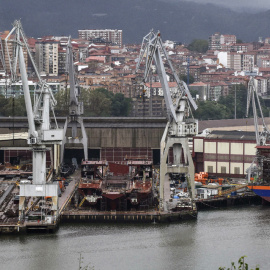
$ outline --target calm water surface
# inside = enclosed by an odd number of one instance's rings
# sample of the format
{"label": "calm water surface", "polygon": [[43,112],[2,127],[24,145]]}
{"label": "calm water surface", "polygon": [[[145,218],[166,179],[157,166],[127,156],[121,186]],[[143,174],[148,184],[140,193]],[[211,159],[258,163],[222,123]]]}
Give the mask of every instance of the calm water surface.
{"label": "calm water surface", "polygon": [[229,267],[231,261],[237,261],[242,255],[246,255],[249,266],[254,268],[256,264],[260,264],[260,269],[269,270],[270,266],[269,248],[270,240],[270,207],[253,206],[238,208],[199,212],[198,219],[194,221],[162,225],[158,224],[128,225],[98,224],[93,225],[87,224],[72,224],[62,225],[57,234],[33,234],[21,236],[0,236],[0,269],[17,270],[70,269],[74,270],[79,269],[79,257],[81,253],[84,258],[82,266],[90,265],[94,270],[113,269],[189,269],[216,270],[221,266]]}

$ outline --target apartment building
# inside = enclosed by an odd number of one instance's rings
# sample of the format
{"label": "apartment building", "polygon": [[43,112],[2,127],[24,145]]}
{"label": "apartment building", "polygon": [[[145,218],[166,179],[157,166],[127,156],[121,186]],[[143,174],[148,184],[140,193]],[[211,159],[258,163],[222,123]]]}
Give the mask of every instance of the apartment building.
{"label": "apartment building", "polygon": [[108,29],[90,29],[88,30],[78,30],[79,38],[87,40],[93,40],[99,38],[109,42],[112,42],[112,44],[119,45],[117,46],[122,47],[122,30],[120,30],[114,29],[116,30]]}
{"label": "apartment building", "polygon": [[[152,83],[145,83],[144,92],[145,90],[145,94],[149,99],[150,95],[150,91],[152,91],[152,95],[155,96],[164,96],[163,90],[162,86],[160,82],[154,82]],[[174,92],[178,90],[178,86],[176,82],[168,82],[168,86],[169,86],[171,92]]]}
{"label": "apartment building", "polygon": [[249,53],[243,53],[242,56],[242,71],[248,71],[252,72],[254,70],[255,60],[255,54]]}
{"label": "apartment building", "polygon": [[221,46],[232,44],[236,44],[236,36],[234,35],[224,35],[217,32],[218,33],[215,33],[209,37],[209,50],[220,50],[221,48]]}
{"label": "apartment building", "polygon": [[241,71],[242,70],[241,67],[241,54],[239,53],[234,53],[232,52],[227,54],[227,66],[229,69],[233,69],[237,71]]}
{"label": "apartment building", "polygon": [[239,44],[233,44],[231,47],[231,51],[240,52],[248,52],[253,50],[253,44],[251,43],[241,43]]}
{"label": "apartment building", "polygon": [[38,40],[35,45],[36,51],[36,62],[38,70],[40,73],[44,73],[47,75],[53,76],[57,76],[58,74],[58,66],[59,68],[58,61],[58,57],[59,57],[58,53],[59,41],[43,38],[45,39]]}
{"label": "apartment building", "polygon": [[[10,75],[10,68],[9,57],[12,59],[14,52],[14,44],[13,39],[15,38],[14,35],[11,35],[10,38],[6,44],[5,39],[9,33],[9,31],[5,31],[1,33],[0,34],[0,71],[6,71],[8,75],[9,73]],[[24,58],[26,66],[27,68],[28,66],[28,58],[27,51],[25,47],[23,47]],[[19,75],[19,66],[17,63],[17,75]]]}
{"label": "apartment building", "polygon": [[262,68],[270,67],[270,57],[268,56],[269,57],[259,58],[257,62],[258,67],[264,67]]}
{"label": "apartment building", "polygon": [[262,96],[262,97],[265,96],[269,95],[268,88],[268,81],[270,81],[266,78],[261,76],[262,77],[259,76],[255,77],[255,84],[257,87],[258,94]]}
{"label": "apartment building", "polygon": [[137,97],[133,98],[133,105],[131,113],[131,116],[136,117],[166,117],[167,115],[166,104],[164,98],[165,97],[157,96],[153,96],[151,99],[145,96],[141,95]]}
{"label": "apartment building", "polygon": [[229,69],[233,69],[236,71],[253,71],[255,63],[255,54],[249,53],[239,53],[231,52],[227,54],[227,66]]}
{"label": "apartment building", "polygon": [[220,42],[221,46],[223,44],[235,44],[236,42],[236,36],[234,35],[221,35],[220,38]]}

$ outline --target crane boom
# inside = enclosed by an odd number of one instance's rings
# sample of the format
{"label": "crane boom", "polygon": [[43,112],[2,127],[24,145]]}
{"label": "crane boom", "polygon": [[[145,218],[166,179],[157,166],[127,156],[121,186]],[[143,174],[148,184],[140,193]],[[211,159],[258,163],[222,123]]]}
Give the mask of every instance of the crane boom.
{"label": "crane boom", "polygon": [[152,62],[154,61],[156,65],[158,73],[164,92],[164,96],[166,104],[168,117],[173,118],[175,122],[179,122],[179,118],[178,120],[175,112],[177,104],[174,105],[172,101],[171,95],[166,77],[165,69],[162,58],[161,53],[165,56],[165,59],[168,63],[173,73],[174,78],[177,83],[179,91],[177,94],[178,98],[178,103],[182,96],[185,95],[187,96],[188,100],[192,105],[195,110],[197,109],[197,105],[193,99],[185,83],[179,79],[170,60],[167,52],[163,45],[163,44],[159,30],[156,34],[152,29],[149,34],[145,36],[143,40],[139,58],[136,68],[137,72],[144,58],[144,55],[146,59],[145,62],[145,68],[143,81],[146,82],[148,77]]}
{"label": "crane boom", "polygon": [[[72,130],[72,137],[68,138],[64,137],[64,139],[61,151],[61,163],[64,159],[64,148],[66,142],[78,144],[77,143],[83,144],[84,150],[84,157],[87,161],[88,157],[88,140],[87,136],[82,117],[83,113],[83,102],[78,101],[78,99],[80,92],[79,86],[76,79],[74,66],[72,46],[71,41],[71,37],[69,36],[66,53],[66,73],[69,77],[70,91],[69,114],[69,116],[66,120],[64,128],[64,133],[65,135],[69,124]],[[82,137],[78,138],[77,124],[81,125]]]}
{"label": "crane boom", "polygon": [[[161,140],[160,147],[160,209],[164,210],[168,210],[169,199],[165,193],[164,195],[164,185],[168,185],[168,181],[165,181],[165,176],[168,172],[172,172],[167,164],[168,153],[170,148],[173,147],[174,165],[174,172],[185,174],[189,184],[191,197],[194,198],[194,166],[188,144],[188,137],[196,135],[198,131],[198,121],[192,118],[187,118],[191,110],[190,103],[196,111],[197,107],[185,83],[180,80],[177,75],[169,58],[161,38],[160,32],[155,33],[152,29],[143,39],[139,57],[136,68],[137,72],[140,67],[145,56],[145,65],[143,83],[147,81],[153,61],[155,64],[156,68],[162,87],[167,110],[168,121]],[[164,65],[162,55],[168,63],[173,73],[174,79],[177,83],[177,90],[170,90]]]}
{"label": "crane boom", "polygon": [[[251,103],[252,105],[255,131],[256,139],[256,144],[259,145],[264,145],[266,144],[266,140],[270,137],[270,132],[265,122],[260,101],[258,94],[257,88],[254,77],[251,77],[249,83],[248,83],[247,104],[246,113],[246,117],[248,117],[250,106]],[[262,120],[262,130],[260,133],[258,119],[257,107],[258,105],[259,112],[259,116]]]}
{"label": "crane boom", "polygon": [[[14,46],[13,55],[8,55],[11,71],[12,84],[13,83],[19,80],[17,73],[17,66],[19,63],[19,66],[24,94],[26,108],[29,127],[28,143],[32,149],[33,177],[33,184],[24,185],[24,186],[20,188],[19,218],[20,220],[24,218],[26,209],[25,202],[25,197],[37,197],[52,196],[53,200],[53,204],[51,209],[52,213],[52,218],[56,220],[58,213],[58,185],[48,184],[46,180],[46,157],[47,145],[53,146],[62,143],[63,137],[63,129],[51,129],[50,118],[50,108],[53,112],[53,105],[55,105],[55,100],[49,86],[42,80],[38,73],[34,62],[25,36],[20,21],[15,21],[12,30],[6,38],[4,42],[13,42]],[[33,108],[28,82],[27,71],[23,49],[25,47],[34,68],[39,81],[38,88],[34,94],[34,106]],[[9,39],[14,36],[13,40]],[[54,160],[54,164],[58,163]],[[55,118],[56,126],[57,127],[57,123]]]}
{"label": "crane boom", "polygon": [[[250,106],[252,104],[254,123],[256,142],[257,146],[265,146],[270,137],[270,132],[265,122],[260,101],[258,94],[257,87],[254,77],[250,77],[250,80],[248,84],[247,100],[246,117],[248,117]],[[257,174],[258,178],[261,178],[263,172],[263,168],[265,159],[259,152],[258,148],[257,147],[256,155],[253,161],[250,166],[247,170],[248,182],[250,182],[250,178],[251,174]],[[259,127],[259,117],[260,116],[262,120],[262,129],[260,132]],[[259,116],[258,115],[257,111],[257,107],[258,105],[259,112]]]}

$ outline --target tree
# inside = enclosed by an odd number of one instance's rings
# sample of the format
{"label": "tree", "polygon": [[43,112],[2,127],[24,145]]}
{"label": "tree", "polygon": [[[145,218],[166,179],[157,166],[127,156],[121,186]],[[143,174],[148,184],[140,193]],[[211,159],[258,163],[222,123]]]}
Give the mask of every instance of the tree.
{"label": "tree", "polygon": [[[5,100],[5,105],[1,106],[1,114],[4,116],[11,116],[9,117],[16,116],[26,116],[26,108],[25,103],[24,96],[20,96],[16,98],[11,97],[6,99]],[[1,100],[3,99],[1,96]],[[1,104],[2,102],[0,104]]]}
{"label": "tree", "polygon": [[69,98],[70,92],[69,94],[69,89],[64,89],[66,90],[62,90],[58,91],[55,95],[55,98],[57,102],[57,104],[55,108],[55,112],[57,116],[67,116],[69,113]]}
{"label": "tree", "polygon": [[[186,84],[187,82],[187,75],[182,74],[181,76],[180,74],[180,79],[183,80]],[[191,75],[189,75],[189,84],[192,84],[195,80],[193,76]]]}
{"label": "tree", "polygon": [[191,51],[195,51],[201,53],[205,53],[208,49],[208,41],[206,40],[198,39],[194,39],[188,46],[187,48]]}
{"label": "tree", "polygon": [[[247,256],[242,256],[238,261],[238,266],[233,262],[231,262],[231,267],[227,268],[228,267],[219,267],[219,270],[233,270],[231,269],[237,270],[235,269],[242,270],[247,270],[249,269],[249,265],[245,262],[245,257]],[[257,265],[255,269],[255,270],[259,270],[259,266]]]}
{"label": "tree", "polygon": [[110,116],[111,106],[111,101],[102,90],[101,92],[100,89],[90,90],[83,89],[83,91],[81,91],[81,95],[80,98],[84,103],[84,116],[99,116],[97,117],[104,116]]}
{"label": "tree", "polygon": [[236,42],[238,44],[242,44],[244,42],[240,39],[237,39]]}
{"label": "tree", "polygon": [[112,99],[111,110],[111,115],[114,116],[128,116],[131,105],[131,100],[124,97],[124,95],[120,93],[116,93]]}
{"label": "tree", "polygon": [[[233,86],[229,93],[229,95],[225,96],[221,96],[217,102],[211,101],[200,101],[198,104],[198,109],[194,113],[195,117],[201,120],[214,119],[233,119],[235,115],[235,93],[236,95],[236,118],[246,118],[247,94],[247,90],[246,86],[241,84],[242,85],[237,85]],[[262,109],[263,115],[266,116],[270,113],[264,103],[263,99],[260,96],[260,102]],[[251,109],[249,116],[253,117]],[[258,115],[260,115],[259,108],[258,110]]]}
{"label": "tree", "polygon": [[230,110],[224,105],[217,103],[219,102],[213,101],[200,101],[198,104],[198,108],[194,113],[194,117],[200,120],[208,120],[225,119],[229,118],[230,112]]}
{"label": "tree", "polygon": [[4,110],[3,109],[7,102],[7,100],[4,95],[0,95],[0,115],[2,116],[6,115],[4,114]]}
{"label": "tree", "polygon": [[195,99],[198,94],[199,94],[198,90],[190,89],[189,89],[191,96]]}
{"label": "tree", "polygon": [[113,93],[109,91],[105,88],[96,88],[95,91],[99,92],[104,94],[107,98],[112,99],[114,95]]}
{"label": "tree", "polygon": [[[96,117],[102,116],[106,117],[113,116],[128,116],[131,105],[131,100],[124,97],[124,95],[120,93],[114,94],[106,89],[104,88],[98,88],[94,90],[82,89],[80,91],[80,101],[82,101],[84,105],[84,116],[98,116]],[[56,101],[57,99],[56,114],[58,116],[67,116],[69,113],[69,91],[63,90],[65,91],[60,91],[55,95]]]}

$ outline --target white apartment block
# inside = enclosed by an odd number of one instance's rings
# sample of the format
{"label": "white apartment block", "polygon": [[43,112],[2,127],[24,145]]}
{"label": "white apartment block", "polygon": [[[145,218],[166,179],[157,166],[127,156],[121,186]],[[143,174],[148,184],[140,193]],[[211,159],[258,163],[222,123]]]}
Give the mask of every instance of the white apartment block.
{"label": "white apartment block", "polygon": [[46,75],[53,76],[57,76],[58,74],[58,50],[59,42],[54,40],[38,40],[35,45],[36,51],[36,62],[38,70],[41,73],[45,73]]}
{"label": "white apartment block", "polygon": [[242,69],[240,70],[244,71],[248,71],[252,72],[254,69],[255,62],[255,58],[254,54],[244,53],[242,55]]}
{"label": "white apartment block", "polygon": [[122,47],[122,30],[120,30],[114,29],[116,30],[108,29],[104,29],[96,30],[98,29],[95,29],[91,30],[78,30],[79,36],[79,38],[87,40],[95,39],[96,38],[100,38],[106,41],[112,42],[112,43],[117,45],[120,47]]}
{"label": "white apartment block", "polygon": [[257,88],[257,91],[260,96],[266,96],[268,93],[267,88],[268,82],[267,78],[261,77],[257,76],[259,77],[255,77],[255,84]]}
{"label": "white apartment block", "polygon": [[237,53],[228,53],[227,56],[227,67],[230,69],[234,69],[235,71],[239,71],[243,70],[241,68],[241,54]]}
{"label": "white apartment block", "polygon": [[254,54],[245,53],[241,53],[229,52],[231,53],[227,53],[227,68],[232,69],[233,69],[236,71],[248,71],[250,72],[254,70],[255,61],[255,57]]}

